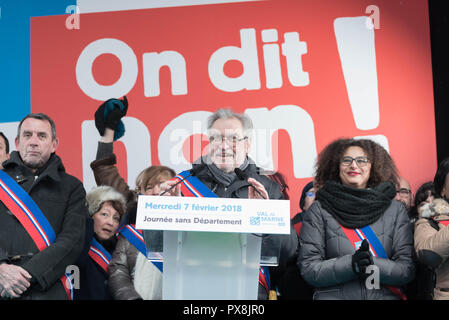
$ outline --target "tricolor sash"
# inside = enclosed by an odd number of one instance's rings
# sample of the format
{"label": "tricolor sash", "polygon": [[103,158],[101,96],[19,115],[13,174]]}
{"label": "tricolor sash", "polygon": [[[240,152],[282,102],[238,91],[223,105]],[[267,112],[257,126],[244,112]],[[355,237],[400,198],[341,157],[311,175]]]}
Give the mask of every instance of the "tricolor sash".
{"label": "tricolor sash", "polygon": [[[143,236],[143,234],[141,230],[136,229],[134,225],[128,224],[129,225],[124,225],[119,231],[119,233],[125,237],[134,247],[146,257],[147,257],[147,250]],[[155,261],[151,261],[155,267],[156,267],[161,271],[159,272],[163,272],[163,263],[161,262]]]}
{"label": "tricolor sash", "polygon": [[203,183],[195,176],[188,176],[191,174],[190,171],[182,171],[172,179],[180,181],[184,179],[181,183],[181,191],[184,196],[191,197],[216,197],[218,196],[214,193]]}
{"label": "tricolor sash", "polygon": [[259,282],[265,289],[268,296],[270,293],[270,286],[271,288],[269,271],[268,267],[264,266],[266,267],[260,267],[259,270]]}
{"label": "tricolor sash", "polygon": [[[56,239],[56,235],[48,220],[34,201],[17,182],[6,173],[0,169],[0,200],[18,220],[30,236],[40,252],[50,246]],[[69,300],[73,300],[73,288],[70,274],[64,274],[60,279],[68,296]]]}
{"label": "tricolor sash", "polygon": [[[351,229],[346,228],[340,225],[344,233],[356,250],[359,248],[363,240],[366,238],[369,244],[369,249],[372,255],[379,258],[388,259],[386,252],[382,244],[370,226],[366,226],[361,228]],[[400,289],[395,287],[389,286],[384,286],[397,295],[403,300],[407,300],[406,296],[402,293]]]}
{"label": "tricolor sash", "polygon": [[[194,176],[188,176],[191,174],[188,170],[180,173],[173,178],[174,179],[180,181],[184,179],[181,183],[181,191],[184,196],[191,197],[203,197],[218,198],[218,196],[213,192],[202,182],[198,178]],[[259,267],[259,282],[265,289],[269,296],[270,286],[269,269],[266,267]]]}
{"label": "tricolor sash", "polygon": [[92,260],[98,264],[104,271],[106,274],[108,271],[108,267],[112,256],[111,255],[94,237],[91,242],[91,245],[88,254]]}

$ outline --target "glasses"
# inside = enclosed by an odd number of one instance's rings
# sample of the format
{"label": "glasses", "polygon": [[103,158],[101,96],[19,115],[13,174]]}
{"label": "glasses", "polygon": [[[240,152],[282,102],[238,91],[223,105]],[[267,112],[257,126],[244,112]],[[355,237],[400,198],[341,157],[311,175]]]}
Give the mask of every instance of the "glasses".
{"label": "glasses", "polygon": [[341,161],[341,164],[345,166],[350,166],[354,160],[359,167],[363,167],[367,165],[369,161],[370,160],[366,157],[361,156],[359,157],[354,158],[347,156],[345,157],[343,157]]}
{"label": "glasses", "polygon": [[402,196],[407,196],[411,194],[411,190],[405,188],[401,188],[395,192],[399,193]]}
{"label": "glasses", "polygon": [[209,137],[209,142],[212,144],[219,144],[223,142],[226,142],[227,144],[231,144],[235,145],[238,142],[240,142],[247,139],[248,137],[246,136],[242,138],[238,138],[238,137],[233,135],[229,136],[213,135]]}

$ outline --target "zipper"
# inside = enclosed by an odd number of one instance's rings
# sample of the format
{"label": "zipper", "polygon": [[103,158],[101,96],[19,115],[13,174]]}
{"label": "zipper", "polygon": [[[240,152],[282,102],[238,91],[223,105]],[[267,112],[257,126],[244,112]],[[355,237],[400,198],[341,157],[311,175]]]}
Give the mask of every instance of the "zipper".
{"label": "zipper", "polygon": [[361,280],[360,278],[359,282],[361,287],[362,299],[363,300],[367,300],[367,293],[365,283],[362,278]]}

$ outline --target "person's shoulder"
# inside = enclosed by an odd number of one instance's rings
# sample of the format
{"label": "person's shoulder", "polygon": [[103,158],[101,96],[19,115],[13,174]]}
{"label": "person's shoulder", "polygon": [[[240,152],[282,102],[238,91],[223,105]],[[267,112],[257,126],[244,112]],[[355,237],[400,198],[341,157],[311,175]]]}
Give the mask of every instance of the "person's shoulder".
{"label": "person's shoulder", "polygon": [[404,204],[398,200],[392,199],[389,206],[386,210],[385,214],[389,214],[392,215],[397,216],[398,213],[405,214],[407,217],[407,210]]}
{"label": "person's shoulder", "polygon": [[82,181],[81,183],[80,179],[73,175],[64,171],[65,172],[60,172],[61,179],[62,179],[66,182],[68,182],[74,185],[82,185]]}
{"label": "person's shoulder", "polygon": [[303,212],[303,220],[310,219],[312,218],[313,219],[319,216],[323,216],[324,213],[330,214],[320,205],[322,204],[318,201],[320,200],[315,200],[308,209]]}
{"label": "person's shoulder", "polygon": [[250,177],[252,177],[256,179],[265,185],[266,184],[273,185],[277,185],[277,183],[268,177],[269,171],[257,166],[254,162],[250,162],[247,168],[243,171],[246,171]]}
{"label": "person's shoulder", "polygon": [[59,172],[60,178],[60,182],[61,188],[64,188],[67,192],[76,194],[81,193],[85,195],[86,193],[83,183],[76,177],[64,171],[65,172]]}

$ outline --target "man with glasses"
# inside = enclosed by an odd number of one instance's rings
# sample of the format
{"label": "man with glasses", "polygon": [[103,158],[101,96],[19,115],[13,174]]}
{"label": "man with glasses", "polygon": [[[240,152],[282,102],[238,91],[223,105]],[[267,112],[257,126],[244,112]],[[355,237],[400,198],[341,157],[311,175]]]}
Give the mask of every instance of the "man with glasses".
{"label": "man with glasses", "polygon": [[[209,117],[208,122],[209,153],[194,164],[194,167],[203,163],[207,166],[196,175],[206,186],[220,197],[231,198],[249,198],[282,199],[282,195],[279,185],[267,177],[259,174],[260,170],[248,155],[251,145],[251,132],[253,128],[252,122],[250,118],[244,114],[239,114],[227,109],[220,109]],[[235,172],[236,167],[240,169],[249,177],[248,181],[243,181],[238,178]],[[248,188],[248,183],[252,186]]]}
{"label": "man with glasses", "polygon": [[[209,153],[194,162],[193,168],[205,164],[203,168],[198,171],[196,177],[218,196],[224,198],[274,199],[284,199],[279,185],[266,176],[261,174],[261,170],[248,155],[251,145],[251,132],[253,128],[252,121],[247,115],[236,113],[228,109],[220,109],[211,115],[208,120]],[[295,229],[291,227],[291,235],[269,235],[269,237],[281,237],[281,250],[279,262],[279,266],[275,268],[270,268],[271,288],[265,288],[260,284],[258,299],[267,299],[269,290],[273,288],[276,277],[280,277],[285,270],[287,261],[295,257],[298,241]],[[239,178],[235,172],[236,167],[244,172],[245,179]]]}
{"label": "man with glasses", "polygon": [[410,185],[408,181],[402,177],[400,177],[398,189],[397,187],[397,193],[395,199],[403,203],[404,203],[405,207],[406,207],[407,211],[410,210],[413,199],[413,196],[411,190]]}

